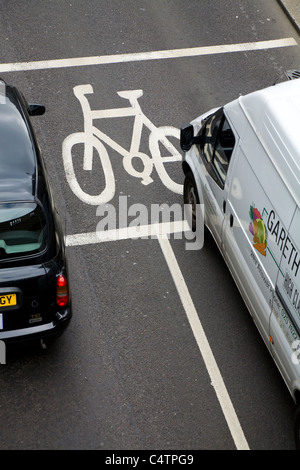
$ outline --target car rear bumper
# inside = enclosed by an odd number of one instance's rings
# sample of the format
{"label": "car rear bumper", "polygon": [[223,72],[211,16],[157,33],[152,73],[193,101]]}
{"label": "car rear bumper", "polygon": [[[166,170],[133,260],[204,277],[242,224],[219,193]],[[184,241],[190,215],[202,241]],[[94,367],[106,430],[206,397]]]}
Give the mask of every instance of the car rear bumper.
{"label": "car rear bumper", "polygon": [[0,339],[6,343],[26,342],[27,341],[42,339],[50,337],[60,336],[68,325],[71,319],[72,315],[71,308],[67,308],[62,312],[57,312],[55,320],[51,322],[26,328],[4,331],[0,331]]}

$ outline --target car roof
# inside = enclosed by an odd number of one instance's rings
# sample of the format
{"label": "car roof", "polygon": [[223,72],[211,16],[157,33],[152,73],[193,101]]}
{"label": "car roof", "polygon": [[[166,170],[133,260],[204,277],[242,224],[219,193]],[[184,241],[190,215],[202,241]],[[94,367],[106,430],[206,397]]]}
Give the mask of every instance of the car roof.
{"label": "car roof", "polygon": [[299,206],[300,195],[299,191],[300,183],[300,132],[299,128],[300,120],[300,79],[295,79],[284,82],[240,97],[236,100],[225,107],[228,113],[237,116],[236,110],[237,106],[241,108],[251,125],[277,170],[286,184]]}
{"label": "car roof", "polygon": [[0,81],[0,164],[1,168],[0,175],[0,202],[19,200],[33,200],[35,195],[37,166],[37,162],[34,142],[30,130],[29,123],[25,116],[25,112],[21,102],[22,98],[18,91],[14,88]]}

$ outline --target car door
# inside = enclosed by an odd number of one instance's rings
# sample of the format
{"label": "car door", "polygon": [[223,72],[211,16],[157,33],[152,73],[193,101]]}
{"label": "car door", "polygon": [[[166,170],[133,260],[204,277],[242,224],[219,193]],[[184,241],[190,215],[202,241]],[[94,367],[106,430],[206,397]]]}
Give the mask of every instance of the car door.
{"label": "car door", "polygon": [[221,108],[208,118],[201,131],[202,138],[201,139],[200,150],[206,171],[206,182],[203,190],[203,194],[205,209],[205,215],[206,223],[213,235],[220,249],[222,250],[222,234],[224,219],[224,213],[226,208],[227,190],[227,183],[226,183],[230,160],[235,148],[238,137],[233,131],[225,114],[223,108]]}

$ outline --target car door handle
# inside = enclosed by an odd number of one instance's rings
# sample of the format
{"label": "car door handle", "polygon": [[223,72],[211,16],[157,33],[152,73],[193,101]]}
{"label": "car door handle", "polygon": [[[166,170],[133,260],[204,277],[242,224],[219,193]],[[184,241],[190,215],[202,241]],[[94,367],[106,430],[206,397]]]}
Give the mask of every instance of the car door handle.
{"label": "car door handle", "polygon": [[230,214],[230,227],[234,226],[233,225],[234,218],[232,214]]}
{"label": "car door handle", "polygon": [[223,203],[223,212],[225,215],[226,207],[226,200],[224,200]]}

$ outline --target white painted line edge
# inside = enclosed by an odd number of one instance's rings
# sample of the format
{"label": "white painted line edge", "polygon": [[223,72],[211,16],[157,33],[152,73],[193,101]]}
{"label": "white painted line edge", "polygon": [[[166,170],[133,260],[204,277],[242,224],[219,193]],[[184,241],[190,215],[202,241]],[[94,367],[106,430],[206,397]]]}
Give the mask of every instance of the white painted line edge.
{"label": "white painted line edge", "polygon": [[72,235],[67,235],[65,238],[66,245],[70,247],[74,246],[101,243],[106,242],[130,239],[142,238],[143,237],[147,238],[152,237],[157,238],[157,234],[163,237],[168,237],[168,234],[184,232],[190,230],[186,220],[179,220],[181,221],[168,222],[137,226],[132,226],[116,229],[94,232],[74,234]]}
{"label": "white painted line edge", "polygon": [[84,66],[99,65],[153,60],[200,56],[205,55],[218,54],[248,51],[254,51],[275,48],[294,46],[298,45],[295,39],[290,37],[281,39],[235,44],[208,46],[178,49],[153,51],[136,53],[131,53],[73,58],[44,60],[23,62],[7,63],[0,64],[0,73],[7,72],[13,72],[31,70],[35,70]]}
{"label": "white painted line edge", "polygon": [[204,361],[211,380],[212,385],[214,388],[225,418],[236,446],[237,450],[250,450],[234,408],[219,370],[212,351],[200,321],[187,287],[175,256],[171,246],[169,240],[158,237],[159,242],[173,279],[191,327],[198,346]]}

